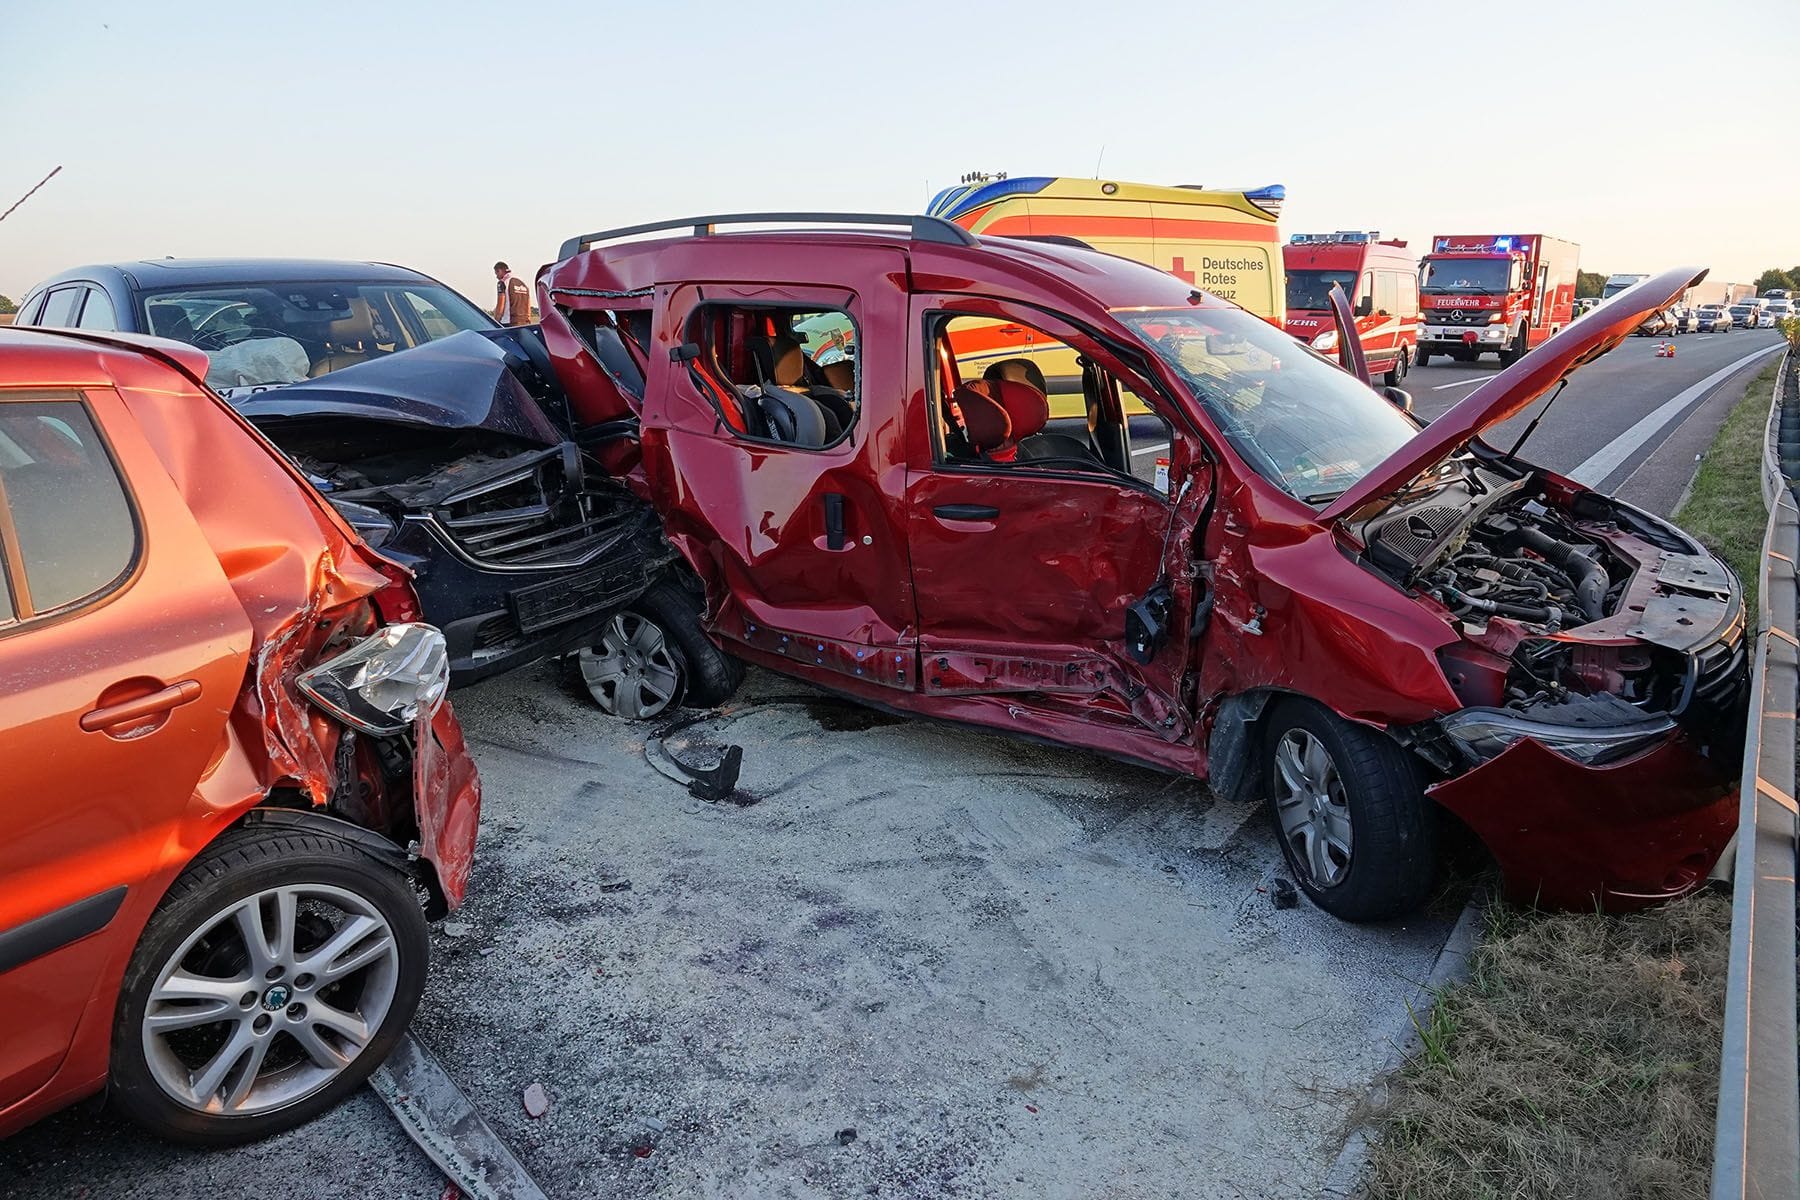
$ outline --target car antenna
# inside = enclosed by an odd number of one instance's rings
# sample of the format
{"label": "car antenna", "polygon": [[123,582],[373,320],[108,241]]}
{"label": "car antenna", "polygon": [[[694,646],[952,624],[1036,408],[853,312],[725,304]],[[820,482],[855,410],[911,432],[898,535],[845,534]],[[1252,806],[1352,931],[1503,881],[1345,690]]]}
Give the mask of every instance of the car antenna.
{"label": "car antenna", "polygon": [[1545,415],[1567,385],[1569,376],[1565,374],[1559,382],[1557,389],[1510,449],[1504,456],[1502,461],[1511,464],[1522,446],[1532,434]]}

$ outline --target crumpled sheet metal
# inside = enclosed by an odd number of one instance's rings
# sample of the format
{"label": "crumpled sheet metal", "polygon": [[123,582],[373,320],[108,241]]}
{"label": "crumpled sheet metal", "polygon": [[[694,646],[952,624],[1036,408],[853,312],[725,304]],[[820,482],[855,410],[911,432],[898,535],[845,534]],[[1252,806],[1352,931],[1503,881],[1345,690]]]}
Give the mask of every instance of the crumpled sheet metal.
{"label": "crumpled sheet metal", "polygon": [[[294,680],[318,658],[320,647],[348,621],[372,629],[375,618],[371,605],[357,605],[388,585],[373,553],[356,540],[290,464],[230,408],[155,361],[108,356],[120,394],[190,508],[252,626],[256,687],[243,691],[230,718],[230,744],[201,783],[199,799],[211,811],[234,813],[259,802],[271,787],[297,787],[316,806],[325,806],[337,787],[335,757],[341,728],[306,705]],[[428,809],[443,807],[457,818],[420,810],[421,855],[439,869],[440,879],[454,906],[467,872],[479,791],[454,718],[447,706],[439,714],[441,752],[427,753],[414,770],[418,777],[435,757],[462,758],[461,769],[438,764],[439,779],[461,786],[457,795],[420,788],[415,800]],[[469,839],[466,846],[451,845],[444,835]],[[428,827],[439,834],[428,843],[423,836]]]}

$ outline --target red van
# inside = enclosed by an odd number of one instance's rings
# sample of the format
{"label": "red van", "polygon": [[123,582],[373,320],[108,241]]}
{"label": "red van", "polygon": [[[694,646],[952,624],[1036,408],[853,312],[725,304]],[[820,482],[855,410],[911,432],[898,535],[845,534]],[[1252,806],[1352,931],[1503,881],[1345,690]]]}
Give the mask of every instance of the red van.
{"label": "red van", "polygon": [[1288,334],[1328,354],[1335,352],[1337,339],[1328,297],[1332,284],[1340,285],[1352,300],[1357,330],[1372,377],[1379,374],[1388,386],[1398,386],[1416,358],[1419,329],[1419,304],[1416,265],[1403,240],[1381,240],[1378,232],[1341,231],[1322,234],[1294,234],[1284,250],[1287,295],[1285,329]]}

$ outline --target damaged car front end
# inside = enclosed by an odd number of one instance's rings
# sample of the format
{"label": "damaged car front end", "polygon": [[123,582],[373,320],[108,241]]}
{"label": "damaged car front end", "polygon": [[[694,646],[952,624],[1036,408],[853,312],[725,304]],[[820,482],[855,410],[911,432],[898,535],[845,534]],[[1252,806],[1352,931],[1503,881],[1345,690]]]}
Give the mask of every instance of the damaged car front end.
{"label": "damaged car front end", "polygon": [[[1361,567],[1389,581],[1444,621],[1456,637],[1436,650],[1443,676],[1462,707],[1427,721],[1396,725],[1390,732],[1428,763],[1435,778],[1426,792],[1477,834],[1498,860],[1514,898],[1556,905],[1625,907],[1684,894],[1700,884],[1730,838],[1748,684],[1748,640],[1740,585],[1728,566],[1676,526],[1515,457],[1485,445],[1476,434],[1522,409],[1632,330],[1623,316],[1611,328],[1574,328],[1495,379],[1419,435],[1389,466],[1333,502],[1322,515]],[[1651,292],[1687,285],[1693,272],[1675,272],[1640,285]]]}
{"label": "damaged car front end", "polygon": [[235,401],[239,411],[285,452],[370,544],[411,572],[426,612],[447,638],[453,681],[463,684],[588,645],[608,618],[642,594],[674,559],[655,514],[597,466],[588,447],[565,435],[559,392],[530,329],[459,333],[408,352]]}

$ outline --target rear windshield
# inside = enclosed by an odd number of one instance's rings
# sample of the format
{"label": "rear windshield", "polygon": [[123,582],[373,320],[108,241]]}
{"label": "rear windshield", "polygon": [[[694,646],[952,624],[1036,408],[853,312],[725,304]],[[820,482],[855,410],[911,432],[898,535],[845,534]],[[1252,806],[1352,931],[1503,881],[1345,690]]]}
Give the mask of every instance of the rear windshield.
{"label": "rear windshield", "polygon": [[435,283],[297,283],[229,285],[148,293],[141,301],[147,331],[199,347],[209,353],[208,384],[222,393],[295,382],[445,337],[461,330],[493,328],[493,321],[456,292]]}

